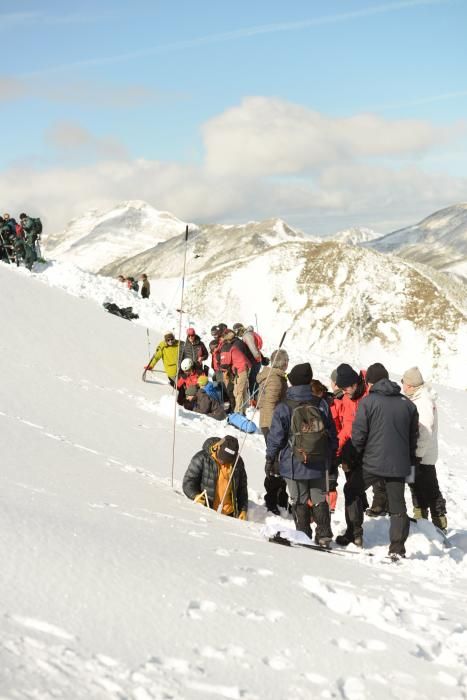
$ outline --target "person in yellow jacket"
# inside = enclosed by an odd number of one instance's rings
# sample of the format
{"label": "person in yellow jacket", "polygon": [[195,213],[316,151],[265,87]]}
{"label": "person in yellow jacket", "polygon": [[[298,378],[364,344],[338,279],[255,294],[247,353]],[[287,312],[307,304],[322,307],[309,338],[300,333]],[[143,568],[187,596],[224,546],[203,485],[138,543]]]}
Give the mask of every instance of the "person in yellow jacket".
{"label": "person in yellow jacket", "polygon": [[162,359],[164,370],[172,387],[175,386],[175,379],[177,375],[180,357],[182,356],[184,343],[176,339],[173,333],[169,331],[164,335],[164,339],[160,342],[148,365],[144,369],[152,372],[158,361]]}

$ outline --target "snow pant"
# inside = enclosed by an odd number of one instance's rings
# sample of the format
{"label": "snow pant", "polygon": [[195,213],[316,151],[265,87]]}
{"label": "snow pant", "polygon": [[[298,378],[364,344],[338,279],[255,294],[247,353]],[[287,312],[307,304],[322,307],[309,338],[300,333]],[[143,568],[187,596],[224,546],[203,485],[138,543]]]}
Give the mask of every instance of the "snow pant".
{"label": "snow pant", "polygon": [[[273,476],[266,476],[264,482],[264,486],[266,493],[264,498],[267,509],[271,510],[275,509],[279,506],[284,508],[288,508],[288,497],[286,483],[284,479],[280,475],[279,470],[278,457],[275,458],[274,465],[274,471],[277,473]],[[267,436],[270,428],[266,427],[261,428],[265,441],[267,441]]]}
{"label": "snow pant", "polygon": [[25,254],[24,259],[26,268],[30,270],[32,269],[33,263],[37,260],[37,256],[35,251],[34,246],[27,243],[24,244]]}
{"label": "snow pant", "polygon": [[230,412],[235,412],[235,405],[236,401],[234,393],[234,385],[232,377],[229,372],[222,372],[223,379],[224,397],[224,401],[228,401],[230,405]]}
{"label": "snow pant", "polygon": [[405,554],[405,542],[408,536],[410,523],[407,512],[404,494],[405,488],[405,477],[383,477],[369,473],[362,468],[350,472],[344,487],[345,505],[345,513],[347,528],[346,535],[351,539],[363,536],[363,522],[364,504],[366,500],[365,491],[372,485],[380,480],[384,480],[388,502],[388,510],[390,514],[390,540],[389,553],[395,553],[401,555]]}
{"label": "snow pant", "polygon": [[[317,479],[303,480],[298,480],[286,479],[286,481],[292,505],[292,512],[295,520],[296,530],[304,532],[311,540],[312,534],[310,523],[310,515],[316,523],[316,529],[315,538],[317,542],[322,538],[327,538],[332,539],[333,535],[331,528],[329,505],[326,501],[326,478],[324,474],[323,476]],[[312,506],[308,505],[311,501]]]}
{"label": "snow pant", "polygon": [[373,499],[370,508],[374,513],[388,512],[388,503],[385,483],[383,479],[376,481],[373,485]]}
{"label": "snow pant", "polygon": [[415,471],[415,479],[414,483],[410,485],[414,509],[418,508],[427,513],[429,508],[432,520],[438,517],[446,514],[446,502],[441,492],[439,487],[435,465],[429,465],[421,464],[416,466]]}
{"label": "snow pant", "polygon": [[234,380],[234,385],[233,390],[235,401],[235,412],[244,414],[247,407],[248,395],[248,371],[246,370],[236,374]]}
{"label": "snow pant", "polygon": [[248,382],[250,395],[252,397],[257,393],[258,387],[256,380],[258,374],[261,368],[261,362],[255,362],[250,369],[248,378]]}

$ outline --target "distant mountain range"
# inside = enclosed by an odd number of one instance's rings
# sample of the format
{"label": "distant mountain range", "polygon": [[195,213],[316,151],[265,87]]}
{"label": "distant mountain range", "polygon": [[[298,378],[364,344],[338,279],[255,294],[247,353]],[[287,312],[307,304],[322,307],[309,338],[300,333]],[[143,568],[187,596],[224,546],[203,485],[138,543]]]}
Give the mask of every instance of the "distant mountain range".
{"label": "distant mountain range", "polygon": [[[398,251],[404,240],[402,231],[380,237],[368,229],[350,229],[335,235],[340,240],[311,238],[293,229],[279,218],[240,225],[189,225],[186,264],[187,313],[206,325],[219,320],[252,322],[257,311],[261,316],[262,332],[271,344],[276,342],[277,327],[287,331],[288,342],[311,356],[357,357],[363,363],[378,360],[401,371],[408,362],[432,367],[434,376],[445,378],[457,364],[467,341],[465,282],[419,262],[381,253],[377,250]],[[84,219],[72,222],[63,234],[47,239],[47,253],[107,276],[149,274],[155,295],[166,302],[171,281],[180,280],[185,250],[185,223],[170,214],[158,212],[142,202],[128,202],[109,212],[88,214]],[[467,204],[444,211],[459,210],[458,226],[449,228],[442,251],[452,250],[457,235],[462,236],[462,211],[467,216]],[[409,245],[423,247],[423,223],[413,229]]]}
{"label": "distant mountain range", "polygon": [[457,275],[467,280],[467,201],[438,211],[424,219],[419,223],[388,234],[368,242],[367,246],[384,253],[392,253],[411,261],[423,263],[441,271]]}
{"label": "distant mountain range", "polygon": [[350,245],[360,245],[369,241],[379,238],[380,234],[370,229],[362,227],[352,227],[352,228],[338,232],[330,237],[331,240]]}

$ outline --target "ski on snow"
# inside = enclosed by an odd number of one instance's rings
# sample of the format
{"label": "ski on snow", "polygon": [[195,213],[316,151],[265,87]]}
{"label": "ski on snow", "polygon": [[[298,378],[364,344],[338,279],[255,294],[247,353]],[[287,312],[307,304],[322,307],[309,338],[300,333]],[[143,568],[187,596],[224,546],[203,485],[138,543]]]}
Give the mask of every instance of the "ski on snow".
{"label": "ski on snow", "polygon": [[285,537],[278,531],[275,535],[268,538],[268,541],[277,544],[294,548],[295,547],[299,547],[313,550],[335,555],[340,556],[364,554],[366,556],[373,556],[373,553],[365,551],[354,551],[339,547],[326,547],[311,543],[304,543],[292,541]]}

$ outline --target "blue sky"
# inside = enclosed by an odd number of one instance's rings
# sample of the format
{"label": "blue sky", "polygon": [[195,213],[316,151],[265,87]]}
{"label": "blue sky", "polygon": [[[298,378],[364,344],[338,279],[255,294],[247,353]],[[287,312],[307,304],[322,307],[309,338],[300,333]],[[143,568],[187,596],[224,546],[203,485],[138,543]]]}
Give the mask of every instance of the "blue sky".
{"label": "blue sky", "polygon": [[38,208],[53,229],[92,206],[109,206],[123,199],[140,198],[190,221],[238,221],[279,216],[311,233],[327,233],[353,225],[366,225],[385,232],[412,222],[440,207],[465,199],[467,85],[465,39],[467,4],[464,0],[402,0],[391,2],[351,0],[259,0],[230,3],[211,0],[164,2],[144,0],[65,3],[35,0],[0,1],[0,23],[14,50],[3,52],[0,73],[2,148],[0,159],[0,187],[7,209]]}

